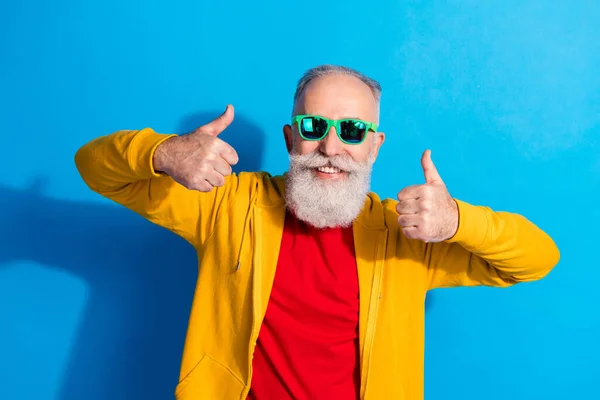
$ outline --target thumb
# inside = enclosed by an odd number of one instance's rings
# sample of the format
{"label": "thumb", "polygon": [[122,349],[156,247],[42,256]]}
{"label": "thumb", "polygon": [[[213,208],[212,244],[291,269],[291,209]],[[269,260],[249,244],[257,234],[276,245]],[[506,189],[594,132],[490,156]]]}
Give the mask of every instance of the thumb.
{"label": "thumb", "polygon": [[234,110],[232,105],[228,104],[225,110],[222,114],[212,121],[205,125],[204,125],[196,130],[214,136],[218,136],[222,132],[230,125],[233,120],[234,116]]}
{"label": "thumb", "polygon": [[431,158],[431,150],[426,150],[423,154],[421,160],[421,164],[425,177],[426,183],[443,183],[443,182]]}

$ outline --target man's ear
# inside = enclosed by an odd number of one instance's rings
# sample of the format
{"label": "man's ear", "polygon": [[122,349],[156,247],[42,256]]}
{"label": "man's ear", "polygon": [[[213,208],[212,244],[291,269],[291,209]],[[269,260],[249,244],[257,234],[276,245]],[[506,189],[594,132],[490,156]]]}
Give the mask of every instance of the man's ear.
{"label": "man's ear", "polygon": [[286,145],[288,153],[291,153],[293,146],[293,134],[291,125],[287,124],[283,126],[283,130],[284,138]]}
{"label": "man's ear", "polygon": [[376,137],[373,144],[374,148],[372,149],[373,155],[373,159],[374,161],[377,157],[381,146],[384,142],[385,140],[385,134],[382,132],[378,132],[374,133]]}

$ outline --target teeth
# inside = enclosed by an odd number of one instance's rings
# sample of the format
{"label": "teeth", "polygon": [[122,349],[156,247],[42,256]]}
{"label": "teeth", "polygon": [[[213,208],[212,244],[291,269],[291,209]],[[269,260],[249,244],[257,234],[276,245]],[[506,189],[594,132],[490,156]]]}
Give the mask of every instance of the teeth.
{"label": "teeth", "polygon": [[318,171],[324,173],[332,174],[341,172],[341,170],[339,168],[326,166],[325,167],[321,167],[317,168]]}

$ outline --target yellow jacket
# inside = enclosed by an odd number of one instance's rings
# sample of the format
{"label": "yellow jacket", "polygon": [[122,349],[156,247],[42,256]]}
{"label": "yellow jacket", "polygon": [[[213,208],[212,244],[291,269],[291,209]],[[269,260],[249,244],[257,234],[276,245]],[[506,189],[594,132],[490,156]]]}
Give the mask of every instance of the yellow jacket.
{"label": "yellow jacket", "polygon": [[[228,177],[225,185],[208,193],[187,190],[169,177],[155,172],[152,165],[153,152],[160,143],[173,135],[158,134],[149,128],[135,131],[121,131],[98,138],[83,146],[76,154],[75,161],[82,178],[92,190],[134,211],[149,220],[178,234],[194,246],[198,255],[198,276],[175,396],[178,400],[245,400],[251,384],[253,350],[266,309],[275,271],[284,222],[284,177],[261,173],[242,173]],[[457,234],[447,242],[431,244],[405,238],[398,226],[394,200],[380,200],[376,194],[370,194],[360,215],[354,225],[354,234],[360,291],[360,319],[361,399],[419,400],[423,398],[424,374],[424,301],[427,290],[443,287],[484,285],[502,287],[543,278],[559,261],[559,251],[550,237],[522,216],[473,205],[457,200],[460,216]]]}

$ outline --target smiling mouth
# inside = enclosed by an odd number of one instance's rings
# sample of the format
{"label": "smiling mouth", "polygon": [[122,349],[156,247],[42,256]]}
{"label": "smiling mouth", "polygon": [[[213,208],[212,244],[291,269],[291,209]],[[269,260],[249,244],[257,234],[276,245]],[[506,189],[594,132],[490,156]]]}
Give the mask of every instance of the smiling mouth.
{"label": "smiling mouth", "polygon": [[342,170],[336,167],[330,166],[322,166],[324,167],[320,167],[316,168],[316,170],[322,173],[329,174],[335,174],[343,172]]}

